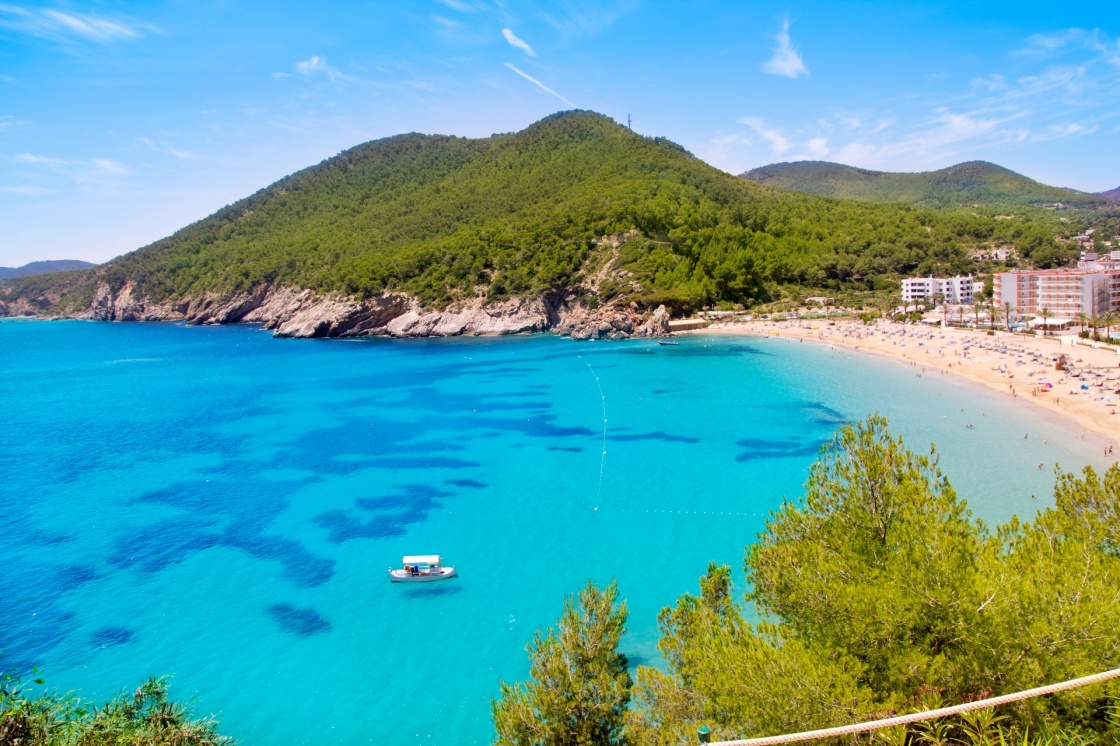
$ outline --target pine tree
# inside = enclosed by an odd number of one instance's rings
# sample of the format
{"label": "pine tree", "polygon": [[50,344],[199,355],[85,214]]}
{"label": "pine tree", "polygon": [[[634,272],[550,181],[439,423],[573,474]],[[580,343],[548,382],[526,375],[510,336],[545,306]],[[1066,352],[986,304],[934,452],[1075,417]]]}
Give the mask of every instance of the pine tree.
{"label": "pine tree", "polygon": [[625,601],[619,601],[618,584],[613,581],[603,590],[590,581],[583,589],[565,600],[563,612],[557,626],[542,634],[539,630],[527,648],[531,660],[530,679],[527,683],[500,684],[500,697],[491,702],[498,746],[604,746],[624,743],[623,726],[632,683],[626,657],[617,650],[628,615]]}

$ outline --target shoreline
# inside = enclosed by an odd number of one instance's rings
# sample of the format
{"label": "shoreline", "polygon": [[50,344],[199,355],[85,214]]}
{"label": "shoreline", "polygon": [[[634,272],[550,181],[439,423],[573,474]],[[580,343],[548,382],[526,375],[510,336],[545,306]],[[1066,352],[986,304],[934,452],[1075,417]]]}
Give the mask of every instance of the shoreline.
{"label": "shoreline", "polygon": [[[1102,450],[1120,441],[1120,353],[1111,350],[1064,343],[1057,337],[1033,338],[998,331],[990,337],[988,331],[878,323],[868,326],[858,322],[817,320],[755,321],[713,326],[681,333],[689,335],[711,334],[799,340],[874,355],[919,369],[919,374],[955,375],[983,386],[994,392],[1074,421],[1086,438],[1090,433],[1104,439]],[[1066,354],[1071,371],[1055,370],[1053,357]]]}

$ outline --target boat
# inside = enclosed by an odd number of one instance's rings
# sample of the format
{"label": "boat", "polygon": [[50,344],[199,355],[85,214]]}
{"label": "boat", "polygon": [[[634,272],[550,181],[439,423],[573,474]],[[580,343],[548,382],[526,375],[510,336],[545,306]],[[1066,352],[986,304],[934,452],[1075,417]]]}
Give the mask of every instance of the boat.
{"label": "boat", "polygon": [[659,345],[666,346],[678,346],[680,343],[674,340],[659,340]]}
{"label": "boat", "polygon": [[430,582],[457,577],[457,570],[453,567],[444,567],[440,555],[407,555],[402,558],[402,569],[389,568],[389,578],[391,582]]}

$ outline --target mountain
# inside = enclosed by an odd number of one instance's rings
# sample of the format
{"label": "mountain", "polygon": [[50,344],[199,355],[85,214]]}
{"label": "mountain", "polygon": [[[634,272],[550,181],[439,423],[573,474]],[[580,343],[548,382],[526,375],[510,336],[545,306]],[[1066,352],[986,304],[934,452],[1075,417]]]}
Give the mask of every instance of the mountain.
{"label": "mountain", "polygon": [[1098,196],[1108,200],[1114,203],[1120,203],[1120,185],[1119,187],[1104,192],[1096,193],[1096,196]]}
{"label": "mountain", "polygon": [[0,280],[18,278],[56,272],[61,272],[88,269],[97,266],[92,263],[79,260],[46,260],[32,262],[17,268],[0,267]]}
{"label": "mountain", "polygon": [[116,319],[180,319],[195,323],[257,322],[290,336],[494,334],[550,329],[585,336],[621,336],[652,332],[650,316],[661,304],[675,312],[723,303],[750,305],[805,288],[872,289],[900,273],[956,273],[970,269],[966,248],[991,241],[1014,242],[1022,255],[1054,249],[1053,231],[1043,225],[915,210],[909,206],[834,201],[766,188],[715,169],[668,140],[641,136],[600,114],[576,111],[554,114],[518,132],[476,139],[410,133],[365,143],[283,179],[170,236],[79,275],[39,276],[0,287],[0,313]]}
{"label": "mountain", "polygon": [[912,173],[898,173],[867,170],[830,162],[803,161],[773,164],[742,173],[741,178],[777,188],[829,197],[884,202],[902,202],[933,207],[981,204],[1000,206],[1039,206],[1060,203],[1069,206],[1092,208],[1108,204],[1099,196],[1042,184],[1003,167],[982,161],[967,162],[936,171]]}

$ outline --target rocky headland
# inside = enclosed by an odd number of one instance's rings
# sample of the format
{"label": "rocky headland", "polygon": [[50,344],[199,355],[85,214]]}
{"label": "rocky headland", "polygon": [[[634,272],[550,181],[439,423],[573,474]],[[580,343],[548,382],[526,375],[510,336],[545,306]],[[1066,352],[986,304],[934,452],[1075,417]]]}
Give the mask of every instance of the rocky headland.
{"label": "rocky headland", "polygon": [[634,303],[625,306],[609,305],[593,309],[579,302],[577,295],[514,299],[486,303],[480,298],[439,309],[426,308],[409,294],[389,292],[362,299],[316,293],[307,289],[263,287],[251,292],[155,302],[128,283],[114,292],[107,283],[99,283],[88,308],[60,310],[57,298],[47,294],[36,298],[18,297],[6,300],[0,288],[0,316],[30,316],[48,319],[70,318],[109,321],[182,321],[192,325],[246,323],[259,324],[280,337],[309,338],[379,336],[403,338],[416,337],[487,336],[551,332],[579,339],[619,339],[663,336],[669,332],[669,313],[662,305],[650,314]]}

